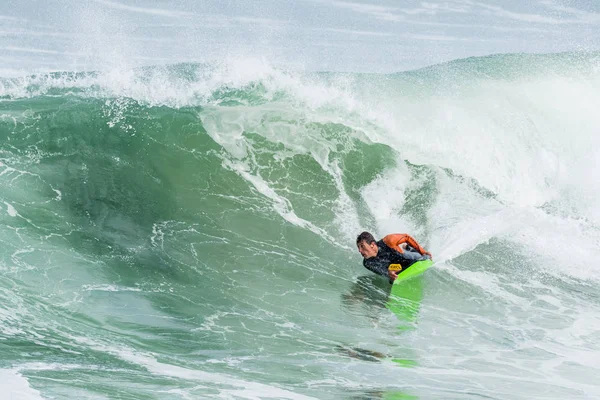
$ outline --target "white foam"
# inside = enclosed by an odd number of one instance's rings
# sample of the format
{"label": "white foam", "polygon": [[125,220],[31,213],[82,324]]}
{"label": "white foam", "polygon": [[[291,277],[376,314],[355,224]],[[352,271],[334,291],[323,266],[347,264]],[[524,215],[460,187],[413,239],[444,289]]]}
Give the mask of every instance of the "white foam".
{"label": "white foam", "polygon": [[378,229],[376,233],[382,236],[390,232],[413,232],[415,227],[402,217],[399,212],[405,202],[404,193],[408,186],[410,181],[410,174],[404,164],[400,162],[397,167],[389,169],[375,179],[361,190],[361,194],[369,208],[376,221]]}
{"label": "white foam", "polygon": [[0,369],[0,386],[2,389],[2,398],[8,400],[44,400],[40,392],[30,387],[29,383],[26,378],[21,375],[18,371],[14,370]]}
{"label": "white foam", "polygon": [[270,398],[296,400],[314,400],[314,398],[283,389],[276,386],[247,381],[242,379],[233,378],[224,374],[195,370],[164,363],[158,361],[151,355],[138,352],[123,348],[118,348],[97,343],[88,338],[80,337],[72,338],[79,343],[85,344],[95,349],[113,354],[128,362],[142,366],[152,373],[161,376],[168,376],[188,380],[195,382],[203,382],[210,383],[213,388],[215,384],[230,386],[234,388],[220,388],[218,397],[223,398],[231,398],[231,396],[237,396],[245,399],[256,400],[263,398]]}
{"label": "white foam", "polygon": [[568,276],[588,280],[600,281],[600,266],[593,261],[600,253],[600,230],[585,220],[560,217],[547,214],[539,210],[532,210],[528,215],[527,224],[521,224],[520,229],[516,228],[512,240],[523,246],[532,254],[532,258],[536,260],[538,265],[543,266],[546,273],[560,277]]}
{"label": "white foam", "polygon": [[437,176],[438,193],[435,204],[428,211],[428,219],[431,223],[432,236],[431,241],[431,249],[436,261],[446,261],[457,257],[473,249],[478,245],[486,242],[495,237],[499,237],[518,228],[528,216],[525,208],[508,208],[494,199],[484,199],[472,189],[449,178],[441,171]]}
{"label": "white foam", "polygon": [[248,399],[272,398],[296,400],[313,400],[314,398],[296,393],[273,386],[233,378],[220,374],[188,369],[181,367],[158,362],[152,357],[126,352],[119,352],[122,359],[142,365],[151,372],[163,376],[170,376],[195,381],[200,381],[234,386],[240,389],[221,389],[221,395],[233,395]]}
{"label": "white foam", "polygon": [[7,212],[11,217],[15,217],[19,214],[18,213],[14,207],[10,204],[6,202],[4,202],[7,208]]}
{"label": "white foam", "polygon": [[143,291],[138,288],[119,286],[120,285],[100,284],[97,285],[83,285],[81,290],[88,291],[94,291],[117,292],[122,292],[129,291],[138,292]]}

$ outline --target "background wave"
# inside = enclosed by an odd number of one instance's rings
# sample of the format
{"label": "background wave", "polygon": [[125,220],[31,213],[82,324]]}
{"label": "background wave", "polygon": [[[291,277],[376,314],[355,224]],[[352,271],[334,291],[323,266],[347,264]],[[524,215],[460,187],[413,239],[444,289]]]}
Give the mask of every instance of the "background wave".
{"label": "background wave", "polygon": [[[600,242],[597,171],[600,82],[599,55],[503,55],[460,60],[415,71],[394,74],[296,73],[274,68],[263,60],[249,59],[215,65],[190,64],[90,73],[57,73],[0,80],[0,272],[0,345],[3,351],[1,380],[20,390],[25,381],[32,398],[74,395],[92,398],[145,395],[149,398],[369,398],[401,396],[460,398],[546,398],[551,397],[588,398],[599,394],[595,383],[600,320],[597,256]],[[410,333],[398,333],[397,322],[384,306],[390,285],[364,270],[354,246],[355,235],[366,228],[379,236],[392,232],[410,232],[434,254],[438,267],[429,274],[419,322]],[[390,358],[411,360],[405,369]]]}

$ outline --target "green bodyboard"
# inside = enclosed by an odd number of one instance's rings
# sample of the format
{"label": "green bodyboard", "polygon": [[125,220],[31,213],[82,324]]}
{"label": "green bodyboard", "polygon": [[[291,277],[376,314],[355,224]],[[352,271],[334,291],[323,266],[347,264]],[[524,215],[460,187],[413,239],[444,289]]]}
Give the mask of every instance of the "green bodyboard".
{"label": "green bodyboard", "polygon": [[[423,295],[423,279],[422,274],[433,265],[433,261],[429,260],[423,260],[415,263],[405,270],[400,273],[392,286],[389,299],[385,306],[396,315],[401,321],[411,323],[416,322],[419,313],[420,305]],[[399,329],[411,329],[406,326]]]}
{"label": "green bodyboard", "polygon": [[397,278],[394,282],[394,286],[399,284],[404,281],[421,274],[431,267],[433,264],[433,260],[424,260],[422,261],[418,261],[413,264],[407,269],[401,272],[400,273]]}

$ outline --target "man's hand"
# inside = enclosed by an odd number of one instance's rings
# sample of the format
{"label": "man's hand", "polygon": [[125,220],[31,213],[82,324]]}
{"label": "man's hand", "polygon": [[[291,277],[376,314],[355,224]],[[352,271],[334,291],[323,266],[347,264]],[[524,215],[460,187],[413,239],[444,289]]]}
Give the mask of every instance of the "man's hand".
{"label": "man's hand", "polygon": [[398,275],[402,270],[402,268],[401,264],[390,264],[388,267],[388,275],[390,279],[390,281],[395,281],[393,280],[397,279]]}

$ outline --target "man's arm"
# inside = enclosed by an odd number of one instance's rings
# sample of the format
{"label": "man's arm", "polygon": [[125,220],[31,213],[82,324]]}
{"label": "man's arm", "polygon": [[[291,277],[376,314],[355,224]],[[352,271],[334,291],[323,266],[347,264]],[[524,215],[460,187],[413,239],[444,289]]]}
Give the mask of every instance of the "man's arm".
{"label": "man's arm", "polygon": [[384,243],[391,248],[400,252],[400,253],[404,253],[404,251],[400,245],[406,243],[423,255],[427,255],[432,258],[431,253],[427,252],[424,248],[420,246],[418,242],[408,234],[390,234],[383,238]]}
{"label": "man's arm", "polygon": [[379,275],[387,277],[388,275],[388,270],[387,265],[382,264],[381,262],[377,262],[377,260],[375,259],[367,259],[363,260],[363,266],[369,270]]}

